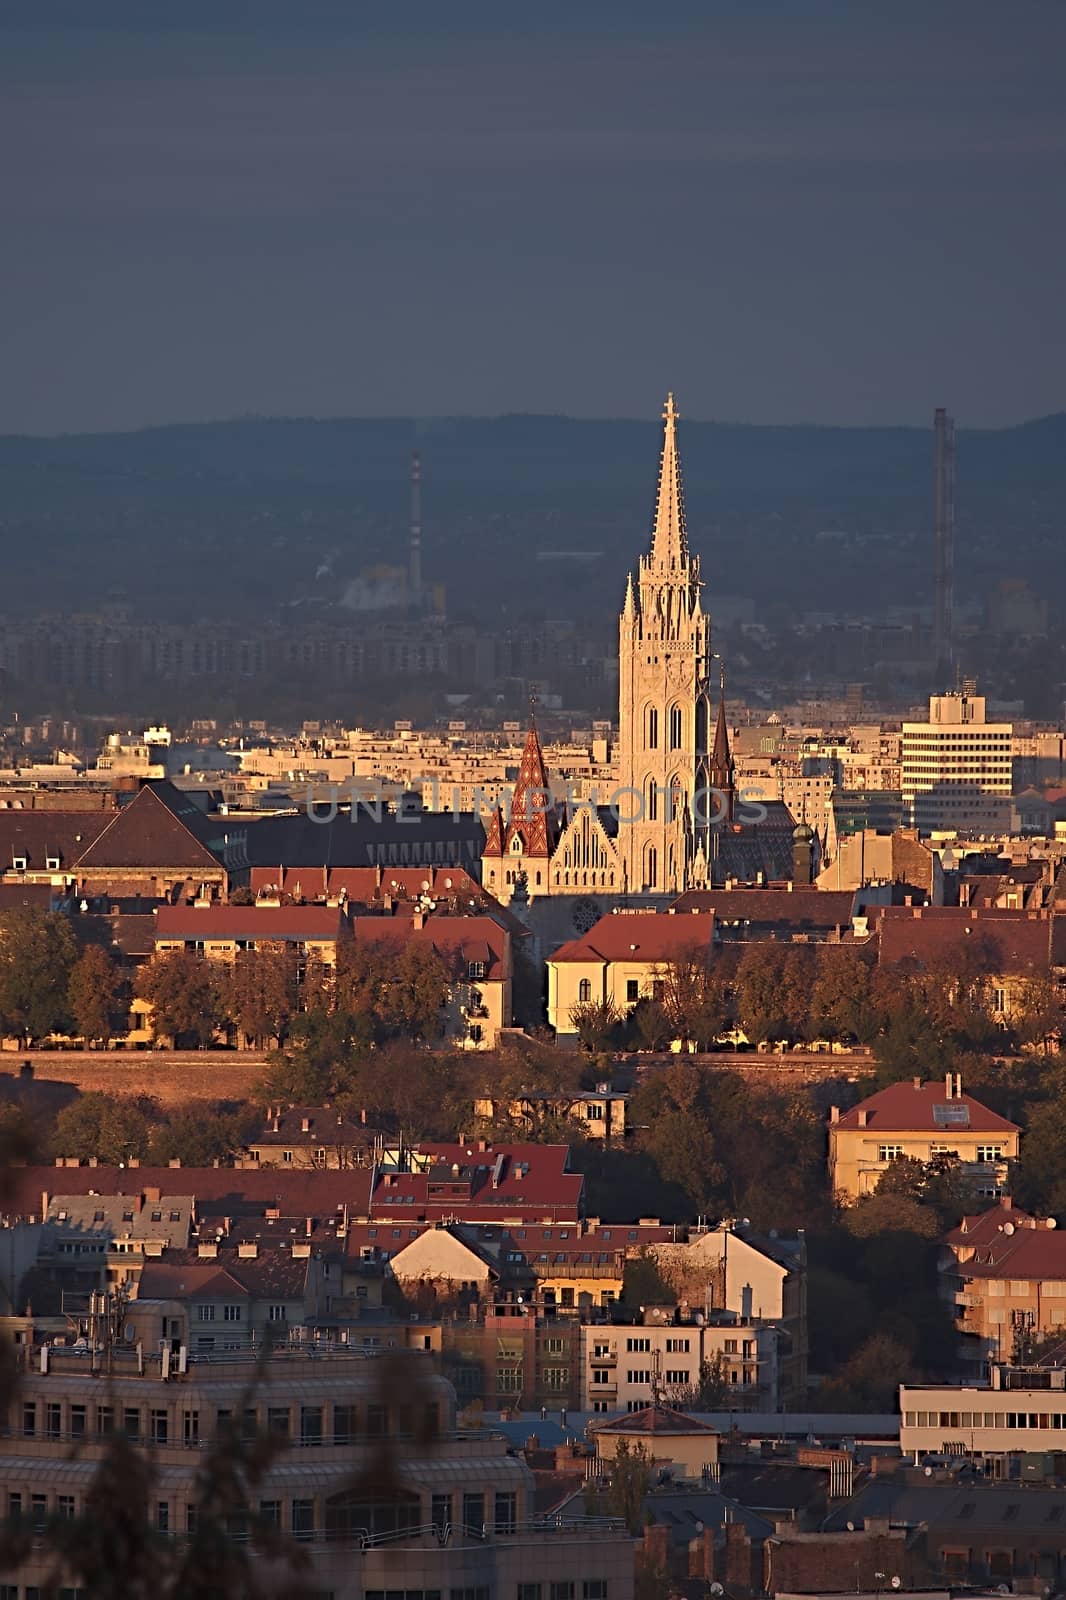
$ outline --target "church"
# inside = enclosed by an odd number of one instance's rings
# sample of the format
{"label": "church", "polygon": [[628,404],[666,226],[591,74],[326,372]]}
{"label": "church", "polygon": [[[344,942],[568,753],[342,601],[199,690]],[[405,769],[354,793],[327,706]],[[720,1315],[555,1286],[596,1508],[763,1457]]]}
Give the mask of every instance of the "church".
{"label": "church", "polygon": [[651,545],[628,580],[619,625],[619,709],[614,792],[597,805],[579,804],[562,817],[552,800],[535,718],[531,722],[508,819],[499,807],[490,819],[482,862],[482,885],[503,902],[511,901],[517,888],[532,900],[546,895],[667,896],[725,881],[734,855],[749,881],[791,877],[793,820],[780,802],[765,804],[766,819],[759,823],[740,823],[725,707],[724,672],[718,674],[717,696],[711,694],[711,620],[702,607],[699,557],[689,552],[677,431],[678,414],[670,393],[663,412],[664,432]]}

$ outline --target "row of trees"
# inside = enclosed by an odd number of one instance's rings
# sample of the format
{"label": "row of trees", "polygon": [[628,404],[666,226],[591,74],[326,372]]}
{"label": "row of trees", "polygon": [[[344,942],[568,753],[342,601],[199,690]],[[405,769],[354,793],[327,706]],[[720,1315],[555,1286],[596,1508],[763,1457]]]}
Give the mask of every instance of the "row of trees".
{"label": "row of trees", "polygon": [[887,1082],[924,1069],[933,1053],[942,1059],[968,1053],[1000,1052],[1017,1047],[1049,1047],[1063,1034],[1064,1001],[1049,978],[1037,977],[1014,987],[1010,1028],[1005,1030],[992,1002],[1000,957],[992,941],[974,941],[935,965],[881,968],[860,948],[759,941],[719,949],[711,960],[702,951],[664,964],[654,979],[655,997],[642,999],[626,1016],[608,1002],[588,1002],[574,1006],[571,1016],[582,1046],[590,1051],[619,1048],[662,1050],[675,1039],[705,1050],[735,1027],[751,1042],[798,1044],[817,1039],[874,1047]]}

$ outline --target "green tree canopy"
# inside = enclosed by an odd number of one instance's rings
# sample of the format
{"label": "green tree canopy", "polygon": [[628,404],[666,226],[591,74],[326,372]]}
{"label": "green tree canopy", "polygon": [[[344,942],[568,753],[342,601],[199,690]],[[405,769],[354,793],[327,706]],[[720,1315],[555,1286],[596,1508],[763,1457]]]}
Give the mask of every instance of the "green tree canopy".
{"label": "green tree canopy", "polygon": [[78,944],[68,918],[60,913],[41,911],[35,908],[18,908],[0,913],[0,1029],[31,1043],[54,1033],[66,1033],[70,1028],[69,985],[78,955]]}

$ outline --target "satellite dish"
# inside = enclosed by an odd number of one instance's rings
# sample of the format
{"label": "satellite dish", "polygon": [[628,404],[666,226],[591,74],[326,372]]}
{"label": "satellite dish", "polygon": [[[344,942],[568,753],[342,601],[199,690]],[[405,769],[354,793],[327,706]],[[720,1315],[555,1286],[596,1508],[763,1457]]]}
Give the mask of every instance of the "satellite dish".
{"label": "satellite dish", "polygon": [[901,1577],[898,1575],[893,1575],[891,1579],[891,1586],[893,1590],[898,1590],[901,1586]]}
{"label": "satellite dish", "polygon": [[710,1585],[709,1590],[710,1594],[717,1597],[724,1594],[723,1586],[719,1582],[715,1582]]}
{"label": "satellite dish", "polygon": [[932,1467],[927,1465],[924,1469],[924,1474],[926,1477],[930,1477],[933,1475],[933,1471]]}
{"label": "satellite dish", "polygon": [[1010,1237],[1015,1231],[1014,1224],[1009,1222],[1003,1225],[1003,1232]]}
{"label": "satellite dish", "polygon": [[850,1532],[855,1532],[855,1524],[853,1520],[848,1520],[846,1524],[846,1530]]}
{"label": "satellite dish", "polygon": [[1049,1229],[1054,1229],[1057,1225],[1057,1220],[1053,1217],[1046,1218],[1045,1226]]}

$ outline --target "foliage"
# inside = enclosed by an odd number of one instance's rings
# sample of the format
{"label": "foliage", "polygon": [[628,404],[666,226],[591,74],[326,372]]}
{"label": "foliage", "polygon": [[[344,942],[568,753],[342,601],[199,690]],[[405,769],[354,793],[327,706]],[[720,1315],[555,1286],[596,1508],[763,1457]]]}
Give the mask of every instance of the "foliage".
{"label": "foliage", "polygon": [[619,1438],[611,1465],[611,1476],[607,1499],[611,1514],[622,1519],[631,1533],[636,1535],[641,1528],[643,1503],[651,1484],[655,1459],[642,1441],[632,1444],[626,1438]]}
{"label": "foliage", "polygon": [[70,1030],[68,995],[71,975],[78,957],[78,944],[68,919],[60,913],[43,912],[34,908],[18,908],[0,913],[0,1032],[12,1033],[28,1043]]}
{"label": "foliage", "polygon": [[591,1000],[575,1004],[570,1011],[570,1022],[578,1036],[580,1047],[590,1053],[606,1050],[618,1044],[623,1018],[611,1000]]}
{"label": "foliage", "polygon": [[56,1121],[55,1144],[58,1155],[85,1161],[94,1158],[107,1165],[119,1165],[133,1158],[142,1159],[146,1156],[152,1134],[152,1123],[145,1111],[136,1102],[111,1097],[101,1092],[93,1091],[85,1094],[58,1113]]}
{"label": "foliage", "polygon": [[898,1384],[914,1381],[916,1375],[910,1350],[900,1340],[885,1332],[875,1332],[861,1345],[833,1378],[821,1386],[817,1395],[818,1409],[830,1412],[869,1412],[892,1413],[898,1408]]}
{"label": "foliage", "polygon": [[153,1027],[157,1037],[170,1037],[176,1046],[189,1044],[200,1046],[209,1043],[220,1025],[222,1014],[219,991],[219,975],[212,964],[193,951],[181,949],[155,955],[138,971],[136,985],[137,995],[151,1004]]}
{"label": "foliage", "polygon": [[672,1038],[680,1041],[683,1046],[694,1044],[698,1050],[708,1050],[729,1024],[728,992],[725,984],[717,975],[714,964],[703,950],[695,950],[688,954],[680,954],[658,969],[654,978],[658,1002]]}
{"label": "foliage", "polygon": [[670,1405],[686,1411],[707,1412],[717,1411],[722,1407],[728,1389],[728,1373],[727,1366],[722,1352],[715,1352],[713,1356],[701,1360],[697,1378],[694,1382],[677,1388],[668,1395]]}
{"label": "foliage", "polygon": [[220,970],[218,981],[219,1005],[224,1015],[256,1046],[268,1039],[283,1040],[299,1003],[299,989],[296,957],[291,950],[279,945],[270,947],[238,952],[233,962]]}
{"label": "foliage", "polygon": [[100,945],[87,945],[72,967],[68,985],[68,1004],[75,1031],[89,1043],[106,1043],[113,1035],[116,1003],[123,986],[123,980],[116,964],[108,952]]}
{"label": "foliage", "polygon": [[797,1042],[809,1036],[811,1006],[810,1001],[815,972],[815,954],[810,946],[758,941],[746,945],[738,964],[734,988],[738,1021],[749,1040]]}
{"label": "foliage", "polygon": [[217,1162],[223,1164],[228,1163],[244,1144],[253,1121],[253,1114],[228,1111],[220,1106],[198,1105],[177,1110],[153,1129],[148,1154],[150,1164],[164,1166],[175,1160],[186,1166],[210,1166]]}

